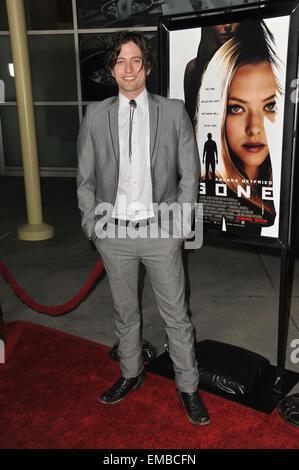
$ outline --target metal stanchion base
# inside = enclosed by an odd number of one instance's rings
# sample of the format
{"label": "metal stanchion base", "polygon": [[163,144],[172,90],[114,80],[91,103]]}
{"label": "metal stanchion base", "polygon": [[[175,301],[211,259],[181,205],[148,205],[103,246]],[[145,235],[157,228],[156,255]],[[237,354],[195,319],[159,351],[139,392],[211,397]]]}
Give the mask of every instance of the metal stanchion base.
{"label": "metal stanchion base", "polygon": [[55,233],[54,228],[51,226],[45,223],[40,223],[42,224],[25,224],[20,226],[17,231],[19,239],[27,241],[39,241],[48,239],[53,237]]}

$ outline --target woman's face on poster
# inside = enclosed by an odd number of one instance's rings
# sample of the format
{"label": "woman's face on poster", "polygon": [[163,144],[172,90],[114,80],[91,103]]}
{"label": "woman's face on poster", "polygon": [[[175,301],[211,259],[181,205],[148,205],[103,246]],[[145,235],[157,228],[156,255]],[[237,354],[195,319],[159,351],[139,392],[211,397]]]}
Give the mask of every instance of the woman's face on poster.
{"label": "woman's face on poster", "polygon": [[228,98],[226,122],[225,126],[226,132],[226,137],[230,148],[241,161],[248,176],[258,171],[258,167],[264,162],[269,153],[268,145],[264,125],[264,118],[268,119],[274,123],[276,111],[276,101],[277,83],[274,76],[271,64],[267,61],[262,63],[245,65],[240,67],[235,74],[230,86]]}
{"label": "woman's face on poster", "polygon": [[227,24],[224,24],[220,25],[212,26],[216,31],[220,40],[221,44],[223,44],[227,41],[232,38],[237,27],[239,23],[231,23]]}

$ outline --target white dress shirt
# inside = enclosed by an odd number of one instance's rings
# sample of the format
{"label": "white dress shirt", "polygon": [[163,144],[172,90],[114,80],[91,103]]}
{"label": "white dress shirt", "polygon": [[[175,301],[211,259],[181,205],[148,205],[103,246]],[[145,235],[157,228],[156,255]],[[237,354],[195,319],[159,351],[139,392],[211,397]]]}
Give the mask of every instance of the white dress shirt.
{"label": "white dress shirt", "polygon": [[114,218],[130,220],[139,220],[149,218],[154,216],[152,205],[152,185],[150,165],[150,140],[148,99],[147,90],[146,89],[135,99],[137,106],[134,111],[132,130],[132,157],[130,162],[129,155],[129,125],[130,111],[129,100],[119,92],[119,105],[118,118],[120,161],[119,162],[119,181],[116,199],[112,214]]}

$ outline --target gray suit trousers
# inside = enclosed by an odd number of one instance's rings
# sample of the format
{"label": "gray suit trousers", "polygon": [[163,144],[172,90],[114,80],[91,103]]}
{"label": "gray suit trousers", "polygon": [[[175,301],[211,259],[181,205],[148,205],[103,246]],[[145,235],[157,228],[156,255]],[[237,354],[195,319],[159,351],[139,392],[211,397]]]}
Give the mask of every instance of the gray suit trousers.
{"label": "gray suit trousers", "polygon": [[177,238],[105,238],[96,240],[95,245],[101,256],[108,277],[115,308],[115,332],[119,342],[118,350],[122,375],[127,378],[134,377],[141,373],[143,369],[142,347],[140,325],[141,321],[139,308],[138,289],[138,277],[140,262],[144,264],[155,294],[157,305],[165,324],[169,347],[169,353],[173,363],[177,388],[181,391],[191,393],[197,390],[198,382],[198,367],[195,354],[194,331],[193,326],[187,312],[187,306],[185,300],[185,280],[181,249],[181,241]]}

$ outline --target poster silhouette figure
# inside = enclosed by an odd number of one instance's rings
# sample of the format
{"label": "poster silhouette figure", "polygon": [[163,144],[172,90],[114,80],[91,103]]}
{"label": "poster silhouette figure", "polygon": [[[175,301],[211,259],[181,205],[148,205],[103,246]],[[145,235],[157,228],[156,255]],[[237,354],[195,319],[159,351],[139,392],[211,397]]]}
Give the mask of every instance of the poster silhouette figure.
{"label": "poster silhouette figure", "polygon": [[209,181],[209,170],[211,166],[211,169],[212,181],[215,181],[215,168],[217,163],[218,165],[218,152],[216,142],[212,139],[212,135],[213,134],[209,133],[207,135],[208,139],[205,143],[204,146],[203,159],[203,163],[205,163],[205,175],[206,181]]}

